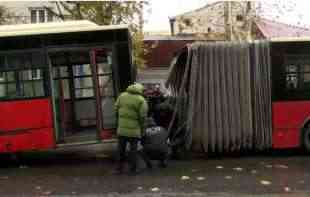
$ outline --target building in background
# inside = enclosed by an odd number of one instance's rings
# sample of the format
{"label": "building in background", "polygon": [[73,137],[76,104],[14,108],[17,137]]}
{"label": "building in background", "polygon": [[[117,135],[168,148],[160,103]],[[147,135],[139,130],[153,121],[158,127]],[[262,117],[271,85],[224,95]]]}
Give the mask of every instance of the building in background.
{"label": "building in background", "polygon": [[273,20],[267,19],[261,17],[255,1],[235,1],[231,2],[225,1],[219,1],[207,5],[201,8],[169,18],[171,35],[180,36],[178,35],[184,36],[189,35],[197,37],[202,37],[206,39],[221,40],[237,40],[260,39],[279,37],[294,37],[309,36],[310,30],[306,28],[278,22]]}
{"label": "building in background", "polygon": [[53,15],[49,9],[53,10],[57,9],[55,5],[54,4],[47,1],[6,1],[4,2],[0,2],[0,6],[4,6],[7,10],[9,12],[9,16],[6,20],[6,24],[17,24],[34,23],[38,23],[51,22],[60,21],[57,17],[53,16]]}
{"label": "building in background", "polygon": [[140,70],[136,79],[143,84],[148,88],[155,88],[155,86],[159,86],[162,91],[166,92],[164,85],[167,78],[171,62],[176,54],[180,49],[184,48],[186,44],[189,44],[197,40],[196,38],[191,36],[172,36],[165,34],[167,35],[144,35],[144,46],[146,51],[145,58],[145,68]]}
{"label": "building in background", "polygon": [[[231,7],[227,8],[224,6],[227,6],[227,2],[221,1],[211,3],[201,8],[191,11],[169,18],[170,25],[170,29],[171,35],[190,35],[202,37],[215,40],[225,40],[226,28],[227,23],[233,24],[236,26],[241,27],[245,24],[246,20],[245,16],[250,9],[254,6],[253,2],[240,1],[230,3]],[[229,22],[225,21],[229,17]]]}

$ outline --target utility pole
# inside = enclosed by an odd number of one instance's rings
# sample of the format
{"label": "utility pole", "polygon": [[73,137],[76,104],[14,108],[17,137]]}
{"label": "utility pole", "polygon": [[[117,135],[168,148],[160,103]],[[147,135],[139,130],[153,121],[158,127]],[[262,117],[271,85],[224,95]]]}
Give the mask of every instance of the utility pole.
{"label": "utility pole", "polygon": [[225,35],[225,40],[230,41],[232,40],[232,26],[231,21],[232,23],[231,18],[231,2],[229,1],[225,1],[224,4],[224,19]]}
{"label": "utility pole", "polygon": [[139,14],[138,18],[139,16],[139,30],[142,35],[143,33],[144,19],[143,11],[144,7],[144,1],[140,1],[138,5],[139,7],[139,11],[138,16]]}

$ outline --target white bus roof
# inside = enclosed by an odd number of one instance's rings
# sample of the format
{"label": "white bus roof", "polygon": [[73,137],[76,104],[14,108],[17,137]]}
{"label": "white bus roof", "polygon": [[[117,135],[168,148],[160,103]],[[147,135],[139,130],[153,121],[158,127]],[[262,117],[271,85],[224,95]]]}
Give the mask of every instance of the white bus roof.
{"label": "white bus roof", "polygon": [[308,36],[305,36],[301,37],[278,37],[269,39],[272,41],[270,42],[305,42],[310,41],[310,37]]}
{"label": "white bus roof", "polygon": [[31,35],[53,34],[64,33],[76,32],[91,31],[118,30],[116,29],[128,29],[128,25],[118,25],[100,26],[92,22],[86,20],[83,20],[79,21],[75,21],[57,22],[53,22],[33,24],[10,25],[4,25],[0,26],[0,38],[3,37],[11,37]]}

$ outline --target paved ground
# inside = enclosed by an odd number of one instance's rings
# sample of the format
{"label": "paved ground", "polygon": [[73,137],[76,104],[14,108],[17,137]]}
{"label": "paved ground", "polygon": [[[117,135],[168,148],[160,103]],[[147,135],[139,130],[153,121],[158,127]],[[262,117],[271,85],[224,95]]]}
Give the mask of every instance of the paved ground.
{"label": "paved ground", "polygon": [[160,197],[167,196],[191,196],[195,197],[206,196],[282,196],[310,196],[310,157],[295,151],[277,154],[271,153],[253,156],[239,156],[220,158],[198,158],[182,161],[171,161],[169,167],[163,170],[156,167],[151,171],[144,169],[139,176],[115,175],[112,172],[116,164],[112,156],[115,144],[75,148],[74,149],[40,153],[25,154],[22,161],[17,161],[4,155],[0,157],[0,196],[124,196],[156,196]]}

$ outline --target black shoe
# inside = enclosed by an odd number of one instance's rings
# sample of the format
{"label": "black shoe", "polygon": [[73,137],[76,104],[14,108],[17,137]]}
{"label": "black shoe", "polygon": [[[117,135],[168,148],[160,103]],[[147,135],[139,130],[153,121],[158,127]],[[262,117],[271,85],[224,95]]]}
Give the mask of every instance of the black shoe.
{"label": "black shoe", "polygon": [[153,167],[154,166],[150,163],[146,163],[146,165],[148,169],[152,169]]}

